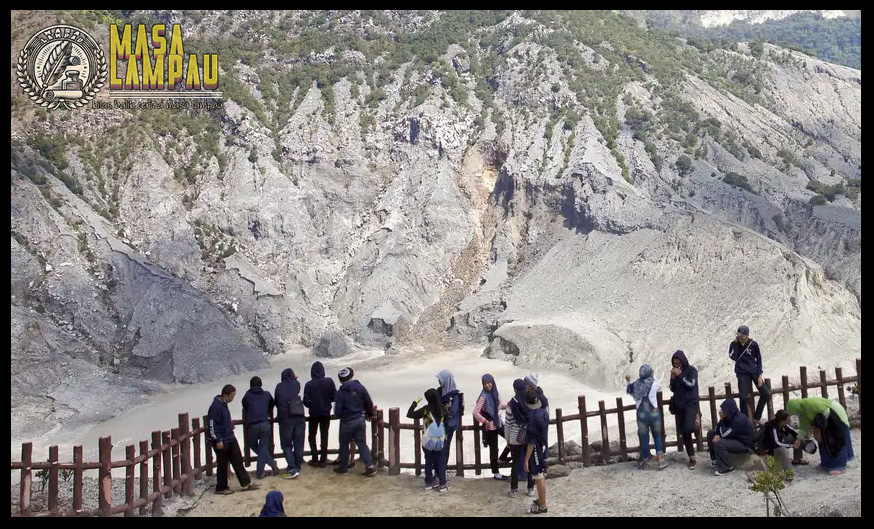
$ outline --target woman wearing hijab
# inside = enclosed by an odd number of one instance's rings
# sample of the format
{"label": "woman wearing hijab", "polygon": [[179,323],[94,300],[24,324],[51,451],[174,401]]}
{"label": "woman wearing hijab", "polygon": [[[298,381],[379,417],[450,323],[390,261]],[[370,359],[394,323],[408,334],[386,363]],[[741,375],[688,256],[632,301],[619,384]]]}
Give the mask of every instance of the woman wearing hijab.
{"label": "woman wearing hijab", "polygon": [[283,494],[279,491],[274,490],[267,493],[265,504],[260,513],[259,517],[287,517],[284,511],[283,503],[284,499]]}
{"label": "woman wearing hijab", "polygon": [[[663,444],[660,415],[657,400],[657,394],[661,387],[659,382],[655,380],[651,366],[645,364],[639,368],[639,378],[633,382],[629,382],[626,391],[635,399],[637,421],[640,444],[640,456],[637,464],[640,469],[648,468],[650,455],[649,448],[650,430],[654,439],[659,470],[666,468],[668,464],[663,455]],[[625,378],[630,381],[630,377]]]}
{"label": "woman wearing hijab", "polygon": [[[513,382],[514,396],[508,403],[505,424],[505,434],[512,453],[512,466],[510,478],[510,490],[508,494],[511,497],[516,497],[518,493],[518,482],[522,469],[526,446],[523,432],[527,429],[529,412],[526,401],[526,382],[522,379],[517,379]],[[533,496],[535,484],[532,476],[528,472],[527,477],[527,489],[529,498]]]}
{"label": "woman wearing hijab", "polygon": [[490,463],[494,479],[502,481],[510,479],[499,472],[498,459],[498,432],[502,426],[499,414],[501,407],[500,395],[493,376],[489,374],[484,374],[481,379],[483,388],[477,400],[473,413],[475,421],[482,425],[484,429],[484,445],[489,447]]}
{"label": "woman wearing hijab", "polygon": [[463,394],[457,388],[452,373],[444,369],[437,374],[445,420],[444,424],[445,426],[446,438],[443,451],[447,466],[448,468],[448,462],[451,442],[459,423],[459,417],[464,413]]}
{"label": "woman wearing hijab", "polygon": [[[423,419],[426,436],[423,442],[423,450],[425,457],[425,490],[435,489],[439,492],[445,492],[449,490],[446,480],[446,463],[440,442],[445,443],[445,439],[441,440],[436,437],[432,440],[435,448],[430,450],[428,436],[429,428],[435,421],[439,425],[443,424],[444,418],[439,390],[431,388],[424,393],[426,405],[418,410],[414,409],[421,402],[421,398],[414,400],[407,413],[407,417],[411,419]],[[436,472],[437,482],[433,479]]]}
{"label": "woman wearing hijab", "polygon": [[818,445],[818,450],[821,460],[820,465],[828,470],[831,476],[845,473],[847,461],[854,459],[854,454],[849,427],[849,420],[845,409],[839,403],[820,397],[810,397],[790,400],[786,406],[786,411],[790,414],[799,416],[799,440],[795,442],[795,448],[800,448],[802,439],[808,438],[811,432]]}

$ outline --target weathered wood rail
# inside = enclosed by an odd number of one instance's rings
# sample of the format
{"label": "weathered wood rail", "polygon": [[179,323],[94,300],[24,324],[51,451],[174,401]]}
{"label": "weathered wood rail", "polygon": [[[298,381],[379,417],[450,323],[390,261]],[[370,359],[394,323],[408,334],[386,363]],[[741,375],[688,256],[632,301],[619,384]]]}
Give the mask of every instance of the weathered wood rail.
{"label": "weathered wood rail", "polygon": [[[60,463],[58,446],[50,446],[48,461],[32,461],[32,443],[22,443],[21,461],[11,462],[11,470],[20,472],[19,517],[70,516],[108,516],[121,513],[125,516],[143,515],[162,516],[164,500],[174,496],[194,496],[194,482],[212,475],[215,467],[213,453],[206,441],[206,418],[191,418],[184,412],[178,415],[178,426],[167,431],[152,431],[151,440],[125,446],[125,459],[112,461],[113,444],[110,436],[99,438],[98,461],[83,461],[83,446],[73,446],[72,462]],[[558,441],[557,454],[551,454],[550,462],[582,462],[584,466],[607,463],[614,456],[625,462],[640,446],[628,446],[625,424],[625,412],[635,413],[634,403],[626,404],[621,397],[616,399],[615,407],[608,408],[605,401],[599,401],[596,409],[590,409],[585,396],[581,395],[578,400],[576,413],[566,415],[561,408],[555,409],[550,425],[555,427],[555,437]],[[390,408],[388,422],[380,408],[371,424],[370,444],[375,463],[392,475],[400,474],[402,469],[411,469],[419,476],[422,471],[420,422],[400,423],[400,408]],[[856,359],[856,376],[844,377],[841,368],[835,368],[835,378],[829,379],[825,370],[820,370],[818,380],[810,381],[806,367],[799,367],[799,384],[791,386],[788,376],[782,376],[780,387],[775,387],[766,379],[772,393],[767,409],[768,416],[774,416],[774,399],[782,397],[783,408],[791,393],[799,392],[803,398],[818,390],[823,397],[832,398],[828,388],[835,387],[838,401],[846,408],[845,384],[855,383],[859,411],[861,415],[861,359]],[[454,441],[455,462],[451,467],[460,478],[471,469],[478,476],[490,465],[482,460],[481,426],[463,424],[463,416]],[[701,399],[702,425],[708,414],[711,426],[718,422],[717,407],[720,400],[739,397],[730,384],[725,384],[724,391],[718,393],[712,385]],[[33,471],[47,471],[48,498],[46,511],[31,512]],[[564,454],[564,424],[577,421],[580,427],[582,455]],[[98,470],[98,506],[91,509],[83,509],[84,473]],[[62,509],[58,502],[60,471],[71,471],[73,483],[72,505]],[[113,469],[124,469],[124,504],[112,505]],[[682,440],[676,435],[668,440],[664,427],[667,403],[660,391],[658,399],[666,448],[677,447],[682,451]],[[404,430],[412,432],[414,451],[412,462],[401,462],[401,434]],[[596,460],[593,456],[590,441],[589,419],[596,419],[600,430],[601,450]],[[619,430],[619,450],[611,452],[608,423],[609,415],[617,415]],[[474,463],[465,463],[464,438],[469,431],[474,437]],[[247,433],[243,427],[243,444],[246,465],[252,461]],[[705,449],[700,430],[694,437],[698,451]],[[283,453],[274,453],[274,458],[284,458]],[[328,454],[337,454],[340,450],[330,449]],[[275,450],[271,435],[271,453]],[[240,425],[243,420],[235,420],[233,424]],[[304,456],[312,456],[308,449]]]}

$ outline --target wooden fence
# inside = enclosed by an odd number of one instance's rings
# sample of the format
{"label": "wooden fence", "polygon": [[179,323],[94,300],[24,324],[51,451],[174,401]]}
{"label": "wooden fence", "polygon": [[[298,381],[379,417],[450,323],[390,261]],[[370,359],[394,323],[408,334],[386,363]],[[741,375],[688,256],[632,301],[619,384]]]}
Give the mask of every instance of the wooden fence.
{"label": "wooden fence", "polygon": [[[49,447],[49,461],[32,462],[32,443],[22,443],[21,461],[11,463],[12,471],[20,470],[20,499],[18,516],[110,516],[117,513],[159,516],[163,515],[163,501],[175,495],[194,496],[194,482],[212,474],[215,467],[212,451],[206,443],[206,417],[190,419],[187,413],[178,415],[178,427],[167,431],[153,431],[150,442],[145,440],[125,448],[125,459],[113,462],[111,437],[100,438],[98,462],[84,462],[82,446],[74,446],[72,463],[59,463],[58,446]],[[625,425],[626,411],[633,418],[635,411],[635,404],[625,404],[623,398],[617,398],[615,407],[607,408],[605,401],[599,401],[596,409],[589,410],[585,395],[580,395],[576,412],[566,416],[561,408],[555,409],[550,424],[556,428],[557,453],[552,455],[550,462],[581,462],[587,467],[593,464],[605,464],[614,457],[627,462],[630,454],[639,450],[639,446],[628,446]],[[399,475],[402,469],[413,469],[418,476],[422,471],[421,430],[419,421],[400,423],[400,408],[390,408],[387,422],[381,409],[371,423],[371,445],[374,461],[380,468],[387,467],[389,475]],[[782,376],[781,387],[775,387],[766,379],[772,395],[767,405],[768,417],[774,416],[774,398],[782,397],[784,407],[792,392],[800,392],[802,397],[808,397],[811,390],[819,390],[821,397],[830,398],[829,387],[835,387],[839,402],[846,408],[845,384],[855,383],[859,410],[861,415],[861,359],[856,359],[856,376],[844,377],[841,368],[835,368],[835,379],[829,379],[825,370],[821,370],[817,381],[810,382],[806,367],[800,367],[799,385],[790,385],[788,376]],[[461,478],[469,469],[479,476],[489,463],[483,461],[480,442],[483,431],[479,425],[465,425],[462,416],[455,438],[455,474]],[[726,383],[723,393],[710,386],[706,395],[701,395],[703,422],[709,408],[710,425],[714,426],[718,420],[717,403],[721,400],[740,396]],[[32,477],[33,470],[47,471],[48,498],[47,511],[31,513]],[[88,470],[98,470],[98,508],[83,510],[84,472]],[[569,422],[580,422],[582,455],[565,454],[564,424]],[[72,508],[61,509],[58,503],[59,471],[72,471],[73,487]],[[116,468],[125,468],[125,503],[112,506],[112,470]],[[401,462],[401,431],[413,431],[414,461]],[[589,419],[596,419],[600,427],[601,451],[595,459],[590,444]],[[608,415],[617,415],[619,450],[613,451],[610,446]],[[465,464],[464,439],[469,431],[474,438],[474,462]],[[682,440],[676,435],[670,440],[665,433],[665,448],[677,446],[682,451]],[[247,433],[243,428],[243,443],[247,466],[251,460]],[[659,391],[658,407],[662,412],[662,433],[667,402]],[[695,437],[698,452],[705,448],[700,430]],[[137,491],[136,484],[137,467],[140,479]],[[284,458],[283,453],[274,453],[274,458]],[[340,450],[332,449],[327,452],[335,455]],[[275,449],[271,440],[271,453]]]}

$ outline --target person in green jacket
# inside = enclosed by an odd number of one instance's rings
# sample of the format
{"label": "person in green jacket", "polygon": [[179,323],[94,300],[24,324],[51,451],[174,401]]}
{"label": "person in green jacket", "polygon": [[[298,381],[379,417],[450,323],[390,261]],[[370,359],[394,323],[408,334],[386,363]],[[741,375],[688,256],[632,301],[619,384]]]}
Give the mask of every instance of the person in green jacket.
{"label": "person in green jacket", "polygon": [[[845,409],[838,403],[825,398],[816,397],[789,400],[786,406],[786,411],[790,414],[799,416],[799,435],[801,439],[810,437],[811,432],[817,443],[821,461],[820,465],[828,470],[831,475],[843,474],[846,470],[847,461],[854,459],[854,454],[849,427],[849,419]],[[799,439],[795,444],[795,448],[799,448],[802,443]]]}

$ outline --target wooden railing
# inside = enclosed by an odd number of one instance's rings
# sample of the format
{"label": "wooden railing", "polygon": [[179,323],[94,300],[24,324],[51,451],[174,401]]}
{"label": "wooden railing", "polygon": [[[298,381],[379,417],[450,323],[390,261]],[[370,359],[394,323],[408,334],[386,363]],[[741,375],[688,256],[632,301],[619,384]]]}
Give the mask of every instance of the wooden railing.
{"label": "wooden railing", "polygon": [[[11,462],[11,469],[20,471],[19,516],[109,516],[120,513],[159,516],[163,515],[163,501],[175,495],[194,496],[194,482],[212,474],[215,467],[212,451],[206,441],[206,417],[190,419],[188,413],[178,414],[178,427],[167,431],[152,431],[150,444],[148,440],[125,446],[125,460],[112,461],[112,437],[99,438],[98,462],[84,462],[82,445],[74,446],[72,463],[60,463],[58,446],[50,446],[48,461],[35,463],[32,459],[32,443],[22,443],[21,461]],[[625,404],[623,398],[616,398],[616,407],[608,408],[605,401],[599,401],[596,409],[589,410],[585,395],[578,396],[577,413],[565,415],[561,408],[554,410],[555,416],[549,423],[556,429],[557,453],[552,455],[550,462],[580,461],[585,466],[607,463],[614,456],[625,462],[630,454],[640,449],[636,446],[628,446],[625,428],[625,412],[634,414],[635,404]],[[387,424],[382,410],[378,409],[371,423],[371,445],[374,461],[379,467],[387,467],[390,475],[399,475],[402,469],[411,469],[420,476],[422,467],[420,422],[400,423],[400,408],[390,408]],[[835,387],[839,402],[846,407],[845,384],[855,383],[859,411],[861,415],[861,359],[856,361],[856,376],[844,377],[841,368],[835,369],[835,379],[829,379],[825,371],[819,371],[819,381],[811,383],[805,366],[800,368],[798,385],[790,385],[788,376],[782,376],[782,386],[774,388],[766,378],[772,397],[767,404],[768,416],[774,416],[774,398],[782,396],[784,408],[792,393],[800,391],[802,398],[817,388],[823,397],[830,398],[829,387]],[[479,476],[489,465],[483,462],[480,443],[482,432],[480,425],[464,425],[460,416],[455,438],[455,472],[460,478],[471,469]],[[48,498],[46,511],[31,512],[33,471],[47,471]],[[84,472],[98,470],[98,508],[83,509]],[[723,392],[719,393],[711,386],[700,401],[708,406],[711,426],[717,423],[717,401],[738,396],[727,383]],[[565,454],[564,424],[579,421],[582,455]],[[59,479],[61,471],[72,472],[73,488],[72,506],[63,510],[59,505]],[[125,468],[125,502],[119,505],[112,505],[112,472],[118,468]],[[601,452],[594,460],[589,439],[589,419],[597,418],[600,428]],[[401,462],[401,431],[412,431],[414,451],[412,461]],[[608,420],[609,415],[617,415],[619,449],[614,452],[610,447]],[[470,431],[474,438],[474,463],[465,463],[464,437]],[[251,461],[247,431],[243,428],[244,452],[247,466]],[[663,433],[667,403],[659,391],[658,406],[661,411]],[[670,441],[665,433],[665,447],[683,447],[677,435]],[[700,430],[696,435],[697,451],[705,449]],[[274,453],[274,458],[285,458],[283,453]],[[336,454],[340,450],[330,449],[328,454]],[[271,434],[271,453],[275,450]],[[141,479],[136,490],[137,473]],[[306,449],[304,456],[313,456]]]}

